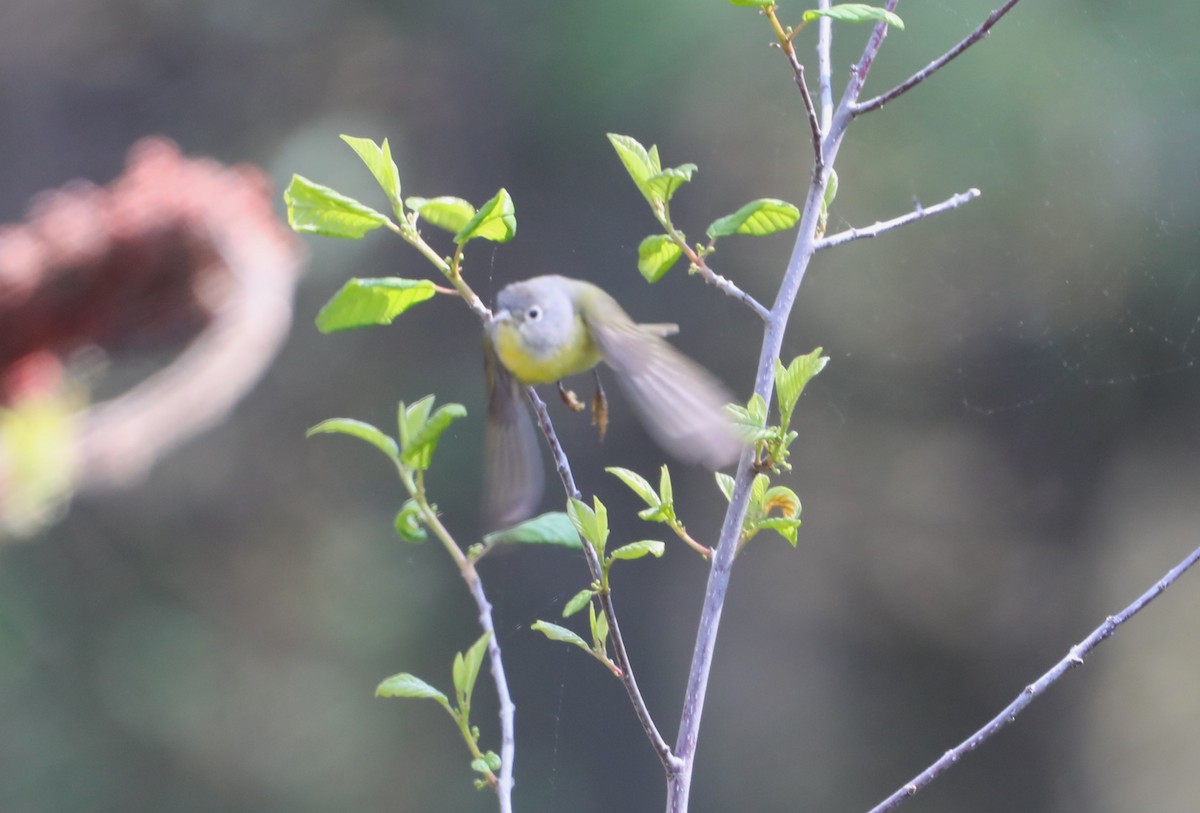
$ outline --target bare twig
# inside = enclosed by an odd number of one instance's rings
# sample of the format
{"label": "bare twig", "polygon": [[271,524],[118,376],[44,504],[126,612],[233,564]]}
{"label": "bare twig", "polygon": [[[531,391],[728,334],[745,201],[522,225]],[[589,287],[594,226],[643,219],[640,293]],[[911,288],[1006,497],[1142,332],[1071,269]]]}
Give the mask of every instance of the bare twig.
{"label": "bare twig", "polygon": [[1041,695],[1070,669],[1082,664],[1085,657],[1118,628],[1160,595],[1185,572],[1200,560],[1200,547],[1193,551],[1136,600],[1115,616],[1110,616],[1086,638],[1074,647],[1052,668],[1023,690],[1018,697],[984,726],[940,758],[878,805],[871,809],[870,813],[884,813],[894,809],[903,801],[925,787],[947,769],[1007,725],[1036,698]]}
{"label": "bare twig", "polygon": [[967,49],[987,36],[991,28],[1017,4],[1020,0],[1008,0],[1005,4],[992,12],[978,28],[951,49],[903,82],[890,90],[865,102],[856,104],[851,108],[855,116],[874,110],[895,99],[932,75]]}
{"label": "bare twig", "polygon": [[[608,621],[615,661],[620,670],[620,678],[646,735],[667,772],[677,770],[680,763],[659,731],[640,692],[625,645],[610,592],[604,591],[598,596],[602,610]],[[533,405],[539,426],[549,445],[565,491],[570,497],[581,499],[582,495],[576,487],[568,460],[558,439],[544,402],[532,387],[527,387],[527,396]],[[594,548],[585,542],[582,547],[591,578],[598,585],[602,579],[602,567]]]}
{"label": "bare twig", "polygon": [[[822,16],[818,21],[818,35],[817,50],[821,108],[820,113],[821,130],[822,134],[828,132],[833,112],[831,56],[832,26],[832,19]],[[818,8],[823,11],[827,11],[830,6],[830,0],[819,0]]]}
{"label": "bare twig", "polygon": [[863,228],[853,228],[824,237],[816,241],[815,248],[818,251],[839,246],[857,239],[873,238],[885,232],[912,222],[956,208],[979,196],[981,192],[975,187],[930,207],[918,207],[914,211],[890,220],[877,222],[871,226]]}
{"label": "bare twig", "polygon": [[[879,51],[886,36],[889,27],[886,22],[881,21],[876,24],[860,59],[851,69],[851,77],[847,84],[839,108],[844,108],[845,113],[853,117],[856,103],[874,60]],[[894,11],[898,4],[898,0],[887,0],[884,7],[888,11]]]}
{"label": "bare twig", "polygon": [[480,626],[489,636],[487,647],[490,668],[497,691],[501,732],[500,758],[501,762],[497,791],[501,813],[512,813],[512,793],[514,785],[513,768],[515,757],[515,742],[514,729],[515,707],[510,695],[504,670],[502,656],[492,620],[492,608],[486,597],[481,580],[472,563],[469,567],[470,576],[463,573],[478,609]]}
{"label": "bare twig", "polygon": [[795,81],[801,94],[809,123],[815,160],[815,172],[819,172],[824,164],[822,141],[822,130],[806,80],[804,67],[796,54],[793,42],[793,36],[785,32],[777,17],[774,6],[767,6],[764,10],[777,36],[777,44],[787,58],[793,70]]}
{"label": "bare twig", "polygon": [[729,279],[715,272],[707,265],[706,260],[689,247],[685,252],[689,258],[693,272],[698,275],[708,284],[713,286],[727,295],[740,301],[752,310],[764,321],[769,317],[769,311],[751,295],[739,287]]}

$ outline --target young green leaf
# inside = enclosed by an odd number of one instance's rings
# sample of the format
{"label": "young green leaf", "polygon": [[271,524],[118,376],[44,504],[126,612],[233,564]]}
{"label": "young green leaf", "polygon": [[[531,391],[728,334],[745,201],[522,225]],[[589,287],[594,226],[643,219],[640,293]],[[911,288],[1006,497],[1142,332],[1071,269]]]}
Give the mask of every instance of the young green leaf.
{"label": "young green leaf", "polygon": [[456,234],[464,228],[476,214],[474,206],[464,199],[450,196],[441,196],[431,199],[409,197],[406,202],[409,208],[417,213],[422,218],[433,225],[446,231]]}
{"label": "young green leaf", "polygon": [[606,642],[609,632],[609,623],[606,613],[596,613],[595,604],[589,604],[590,625],[596,650],[600,652],[605,652],[606,648]]}
{"label": "young green leaf", "polygon": [[759,199],[746,204],[734,213],[718,219],[709,226],[706,233],[712,239],[733,235],[765,236],[790,228],[799,220],[800,213],[796,206],[781,200],[771,199]]}
{"label": "young green leaf", "polygon": [[819,347],[809,353],[797,357],[785,368],[777,358],[775,362],[775,375],[778,401],[782,426],[788,426],[796,404],[806,385],[812,378],[823,370],[829,359],[821,354],[823,349]]}
{"label": "young green leaf", "polygon": [[395,697],[425,699],[433,699],[448,711],[452,710],[446,695],[419,678],[409,673],[400,673],[383,680],[378,686],[375,693],[377,697]]}
{"label": "young green leaf", "polygon": [[284,194],[290,227],[297,232],[349,239],[359,239],[369,232],[389,222],[387,216],[329,188],[315,183],[299,175],[294,175]]}
{"label": "young green leaf", "polygon": [[515,235],[517,226],[515,216],[515,208],[512,200],[506,190],[502,189],[495,196],[484,204],[475,214],[456,234],[454,239],[457,244],[461,245],[473,239],[480,238],[500,243],[508,242]]}
{"label": "young green leaf", "polygon": [[461,687],[456,683],[456,688],[460,689],[464,698],[469,702],[482,665],[491,633],[485,632],[467,651],[462,657],[463,661],[462,682]]}
{"label": "young green leaf", "polygon": [[380,185],[392,205],[393,211],[399,221],[404,219],[403,207],[401,201],[401,186],[397,167],[392,158],[387,137],[378,145],[371,139],[354,137],[343,134],[339,137],[356,152]]}
{"label": "young green leaf", "polygon": [[427,532],[421,521],[420,509],[415,500],[410,498],[403,504],[394,521],[394,527],[399,536],[406,541],[416,543],[424,542],[427,538]]}
{"label": "young green leaf", "polygon": [[769,438],[773,432],[766,426],[767,410],[765,402],[759,394],[755,393],[745,408],[735,404],[728,404],[725,408],[727,413],[732,419],[734,432],[740,439],[749,444]]}
{"label": "young green leaf", "polygon": [[345,434],[366,441],[385,453],[393,462],[397,462],[399,458],[399,449],[396,441],[375,427],[367,423],[352,419],[337,418],[324,421],[310,428],[306,433],[306,437],[311,437],[318,434],[329,433]]}
{"label": "young green leaf", "polygon": [[669,201],[680,186],[689,181],[698,168],[695,164],[688,163],[674,168],[670,168],[657,173],[647,179],[644,189],[646,196],[652,201]]}
{"label": "young green leaf", "polygon": [[882,21],[898,29],[903,30],[904,26],[902,19],[892,12],[885,9],[865,4],[853,3],[833,5],[828,10],[811,10],[805,11],[802,18],[806,23],[819,17],[825,16],[837,21],[856,23]]}
{"label": "young green leaf", "polygon": [[398,434],[401,450],[407,449],[428,419],[433,407],[435,396],[431,394],[421,398],[409,405],[402,401],[398,405]]}
{"label": "young green leaf", "polygon": [[595,592],[590,587],[580,591],[567,602],[562,612],[562,617],[567,618],[577,613],[585,607],[590,601]]}
{"label": "young green leaf", "polygon": [[371,326],[390,324],[394,319],[416,304],[432,298],[437,293],[434,284],[427,280],[412,280],[392,277],[372,279],[352,278],[323,306],[316,318],[316,325],[323,334]]}
{"label": "young green leaf", "polygon": [[490,770],[497,772],[500,770],[502,763],[500,756],[493,751],[489,750],[484,754],[484,760]]}
{"label": "young green leaf", "polygon": [[682,249],[666,234],[650,235],[642,240],[638,248],[638,270],[648,282],[653,283],[661,279],[679,259],[682,254]]}
{"label": "young green leaf", "polygon": [[661,171],[657,157],[657,149],[653,146],[650,153],[633,137],[609,133],[608,137],[623,164],[639,190],[649,199],[646,189],[647,180]]}
{"label": "young green leaf", "polygon": [[651,507],[657,507],[661,502],[659,496],[647,480],[631,470],[619,467],[607,467],[606,471],[612,474],[622,481]]}
{"label": "young green leaf", "polygon": [[729,502],[732,498],[732,494],[734,489],[735,481],[734,477],[722,472],[714,472],[714,476],[719,489]]}
{"label": "young green leaf", "polygon": [[611,560],[632,560],[651,555],[657,558],[661,558],[665,551],[665,545],[662,541],[650,540],[644,540],[627,544],[614,550],[610,556]]}
{"label": "young green leaf", "polygon": [[474,771],[482,774],[486,774],[493,771],[486,760],[482,758],[476,758],[471,761],[470,766]]}
{"label": "young green leaf", "polygon": [[559,545],[573,549],[582,549],[580,537],[568,516],[562,512],[548,512],[521,523],[515,526],[488,534],[483,539],[484,543],[489,546],[500,543],[547,544]]}
{"label": "young green leaf", "polygon": [[595,510],[579,500],[572,497],[568,502],[567,514],[579,534],[595,548],[598,554],[602,555],[608,534],[607,513],[605,506],[598,497],[594,497]]}
{"label": "young green leaf", "polygon": [[782,536],[795,548],[798,543],[798,529],[801,524],[800,519],[792,519],[780,517],[770,517],[757,522],[757,528],[774,530]]}
{"label": "young green leaf", "polygon": [[542,632],[548,639],[574,645],[590,653],[591,649],[581,637],[569,629],[546,621],[540,620],[531,625],[531,630]]}
{"label": "young green leaf", "polygon": [[430,415],[402,448],[401,457],[404,462],[421,470],[427,470],[431,464],[432,456],[442,433],[455,420],[467,415],[465,407],[456,403],[449,403],[440,407]]}
{"label": "young green leaf", "polygon": [[673,504],[673,488],[668,467],[664,464],[661,468],[660,472],[659,497],[662,503],[667,504]]}

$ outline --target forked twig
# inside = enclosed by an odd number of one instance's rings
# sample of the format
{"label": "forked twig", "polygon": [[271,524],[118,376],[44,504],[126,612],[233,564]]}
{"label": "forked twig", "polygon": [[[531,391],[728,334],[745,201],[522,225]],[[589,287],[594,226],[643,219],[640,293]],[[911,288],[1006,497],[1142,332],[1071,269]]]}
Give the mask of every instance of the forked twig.
{"label": "forked twig", "polygon": [[879,108],[911,89],[939,70],[967,49],[987,36],[991,28],[1017,4],[1020,0],[1008,0],[1005,4],[994,11],[969,35],[940,57],[936,59],[906,80],[890,90],[865,102],[852,105],[852,113],[856,116]]}
{"label": "forked twig", "polygon": [[869,227],[859,228],[851,228],[817,240],[814,247],[815,251],[831,248],[859,239],[873,238],[885,232],[912,222],[956,208],[979,196],[981,192],[976,188],[971,188],[935,205],[928,207],[919,206],[913,211],[890,220],[877,222]]}
{"label": "forked twig", "polygon": [[1199,546],[1138,598],[1115,616],[1110,616],[1086,638],[1074,647],[1052,668],[1023,690],[1020,695],[984,726],[952,749],[870,811],[868,813],[885,813],[894,809],[903,801],[928,785],[948,768],[997,732],[1015,720],[1016,716],[1069,670],[1083,663],[1084,658],[1119,627],[1161,594],[1200,559]]}

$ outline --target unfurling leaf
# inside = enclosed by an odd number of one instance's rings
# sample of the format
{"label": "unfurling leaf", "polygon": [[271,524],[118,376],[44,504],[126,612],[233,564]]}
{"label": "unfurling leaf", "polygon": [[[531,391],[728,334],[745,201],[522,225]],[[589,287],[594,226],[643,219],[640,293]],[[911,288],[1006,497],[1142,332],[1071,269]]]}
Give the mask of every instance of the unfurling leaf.
{"label": "unfurling leaf", "polygon": [[454,241],[461,245],[472,239],[480,238],[496,242],[508,242],[515,235],[517,226],[515,216],[515,208],[512,200],[506,190],[501,189],[494,197],[485,203],[471,219],[459,231],[455,236]]}
{"label": "unfurling leaf", "polygon": [[644,540],[627,544],[614,550],[610,556],[611,560],[632,560],[651,555],[657,558],[661,558],[665,551],[665,545],[662,541],[650,540]]}
{"label": "unfurling leaf", "polygon": [[592,589],[588,588],[580,591],[567,602],[562,612],[562,617],[567,618],[577,613],[585,607],[590,601],[595,592]]}
{"label": "unfurling leaf", "polygon": [[406,541],[417,543],[425,541],[427,537],[427,532],[421,521],[420,510],[416,500],[410,498],[405,502],[395,518],[394,527],[400,537]]}
{"label": "unfurling leaf", "polygon": [[399,673],[386,679],[379,684],[375,693],[377,697],[393,697],[427,699],[433,699],[450,712],[450,705],[446,695],[419,678],[409,673]]}
{"label": "unfurling leaf", "polygon": [[397,218],[403,220],[404,216],[400,194],[401,188],[398,169],[392,158],[387,137],[378,145],[371,139],[354,137],[343,134],[339,137],[356,152],[375,178],[392,204],[393,210]]}
{"label": "unfurling leaf", "polygon": [[571,630],[556,624],[540,620],[531,625],[532,630],[541,632],[549,639],[574,645],[590,653],[591,649],[581,637]]}
{"label": "unfurling leaf", "polygon": [[329,433],[345,434],[367,442],[384,452],[394,463],[399,457],[399,448],[396,441],[372,425],[355,419],[336,418],[324,421],[310,428],[306,433],[306,437],[311,437],[318,434]]}

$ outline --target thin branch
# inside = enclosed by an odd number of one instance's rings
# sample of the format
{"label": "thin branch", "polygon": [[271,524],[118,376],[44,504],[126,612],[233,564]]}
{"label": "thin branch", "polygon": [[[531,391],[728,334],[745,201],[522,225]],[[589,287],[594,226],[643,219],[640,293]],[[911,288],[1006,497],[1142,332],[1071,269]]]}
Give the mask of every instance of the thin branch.
{"label": "thin branch", "polygon": [[[886,36],[889,27],[886,22],[881,21],[876,24],[860,59],[851,69],[851,77],[845,89],[839,108],[843,108],[852,118],[855,114],[855,106],[873,62],[879,51]],[[887,0],[884,7],[887,11],[894,12],[899,0]]]}
{"label": "thin branch", "polygon": [[[817,48],[821,109],[820,114],[821,130],[823,134],[828,131],[833,113],[831,55],[832,29],[832,19],[826,16],[818,18],[818,37]],[[823,11],[828,11],[830,4],[830,0],[819,0],[818,8]]]}
{"label": "thin branch", "polygon": [[987,36],[991,28],[1017,4],[1020,0],[1008,0],[1005,4],[991,13],[978,28],[948,51],[899,85],[888,91],[865,102],[853,105],[852,111],[855,116],[874,110],[895,99],[928,78],[967,49]]}
{"label": "thin branch", "polygon": [[943,772],[1015,719],[1017,715],[1069,670],[1082,664],[1085,657],[1118,628],[1160,595],[1185,572],[1200,560],[1200,547],[1193,551],[1136,600],[1115,616],[1110,616],[1086,638],[1074,647],[1052,668],[1033,683],[1026,687],[1016,699],[984,726],[927,768],[873,809],[869,813],[883,813],[894,809],[903,801],[928,785]]}
{"label": "thin branch", "polygon": [[789,34],[784,30],[777,17],[774,6],[767,6],[764,11],[776,34],[778,47],[783,51],[793,70],[795,81],[801,93],[810,127],[815,160],[815,171],[819,172],[824,164],[821,127],[806,80],[804,67],[796,54],[793,41],[794,33]]}
{"label": "thin branch", "polygon": [[498,696],[501,733],[500,759],[501,763],[497,789],[500,813],[512,813],[512,794],[514,785],[513,768],[515,757],[515,742],[514,729],[515,707],[509,692],[501,652],[495,631],[492,616],[492,608],[486,597],[481,580],[472,562],[469,566],[470,577],[463,573],[479,611],[479,623],[483,630],[490,634],[487,646],[489,663]]}
{"label": "thin branch", "polygon": [[[598,596],[601,607],[608,621],[615,662],[620,670],[620,678],[646,735],[667,773],[678,770],[681,763],[659,731],[640,692],[624,642],[610,592],[603,592]],[[582,495],[577,489],[568,460],[558,439],[544,402],[532,387],[527,387],[527,396],[533,405],[539,426],[549,445],[565,491],[570,497],[581,499]],[[585,542],[583,549],[586,562],[593,582],[599,584],[602,580],[602,567],[595,550]]]}
{"label": "thin branch", "polygon": [[751,295],[727,278],[713,271],[702,257],[689,247],[686,251],[694,273],[700,276],[707,284],[711,285],[731,297],[740,301],[756,313],[758,317],[765,321],[769,316],[769,311]]}
{"label": "thin branch", "polygon": [[890,220],[877,222],[871,226],[863,228],[852,228],[817,240],[814,247],[817,251],[835,247],[859,239],[873,238],[885,232],[918,220],[954,209],[978,197],[982,193],[976,188],[971,188],[931,207],[918,207],[914,211]]}

